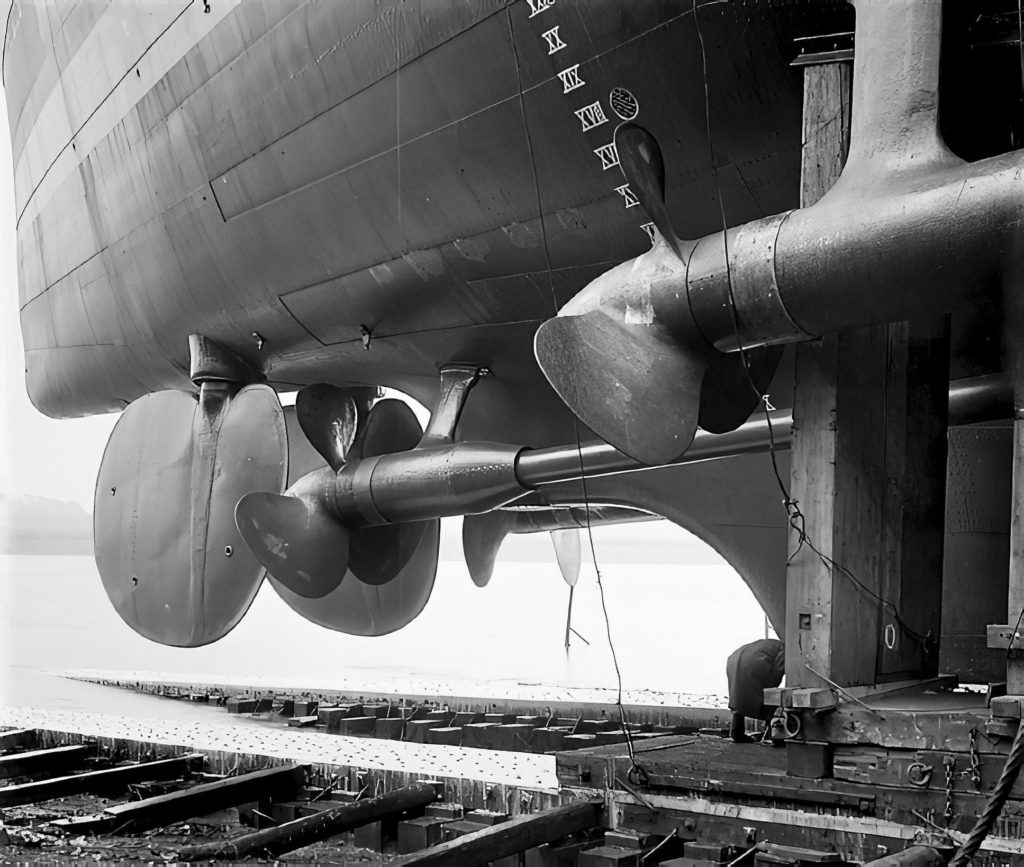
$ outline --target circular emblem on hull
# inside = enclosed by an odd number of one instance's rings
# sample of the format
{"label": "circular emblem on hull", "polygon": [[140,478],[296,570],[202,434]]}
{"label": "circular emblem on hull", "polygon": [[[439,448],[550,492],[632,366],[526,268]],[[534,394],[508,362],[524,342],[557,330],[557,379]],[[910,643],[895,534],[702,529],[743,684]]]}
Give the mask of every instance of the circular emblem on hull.
{"label": "circular emblem on hull", "polygon": [[610,104],[613,110],[622,120],[627,121],[633,120],[637,117],[639,110],[638,102],[635,96],[627,89],[620,87],[615,87],[611,92],[609,98]]}

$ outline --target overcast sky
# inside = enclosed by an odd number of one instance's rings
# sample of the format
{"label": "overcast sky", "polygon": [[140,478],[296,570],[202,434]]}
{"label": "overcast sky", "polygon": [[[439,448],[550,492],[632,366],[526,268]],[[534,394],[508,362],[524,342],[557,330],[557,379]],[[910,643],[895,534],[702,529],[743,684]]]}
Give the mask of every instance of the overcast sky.
{"label": "overcast sky", "polygon": [[25,391],[22,338],[19,325],[16,240],[12,158],[5,96],[0,88],[0,300],[3,326],[0,371],[3,388],[3,406],[0,447],[4,462],[0,465],[0,492],[15,496],[29,494],[78,502],[91,512],[94,484],[103,448],[116,419],[113,415],[71,420],[54,420],[41,415],[31,404]]}

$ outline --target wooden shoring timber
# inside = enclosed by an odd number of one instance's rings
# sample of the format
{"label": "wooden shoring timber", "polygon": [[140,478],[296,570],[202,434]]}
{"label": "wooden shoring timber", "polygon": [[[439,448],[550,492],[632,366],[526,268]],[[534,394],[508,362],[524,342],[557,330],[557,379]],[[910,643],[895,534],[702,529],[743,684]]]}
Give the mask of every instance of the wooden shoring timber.
{"label": "wooden shoring timber", "polygon": [[[976,789],[970,774],[970,754],[941,751],[893,751],[846,748],[836,756],[836,778],[812,779],[790,776],[785,771],[785,751],[753,744],[740,746],[724,739],[702,737],[695,740],[680,739],[678,745],[637,757],[647,775],[648,785],[682,801],[691,798],[708,798],[724,804],[742,803],[759,809],[794,810],[833,809],[837,815],[866,819],[883,816],[898,822],[919,824],[919,814],[942,815],[946,805],[945,756],[956,757],[952,787],[955,830],[968,831],[987,802],[987,793],[1002,767],[1003,755],[980,753],[981,789]],[[621,745],[557,754],[560,784],[576,789],[609,789],[615,795],[629,791],[625,784],[632,764]],[[1011,800],[1003,807],[1003,816],[1024,820],[1024,800]],[[922,761],[921,773],[933,768],[928,779],[912,783],[908,774],[910,763]]]}
{"label": "wooden shoring timber", "polygon": [[0,756],[0,780],[20,776],[51,773],[57,771],[66,771],[81,766],[96,750],[90,745],[70,745],[41,750],[37,750]]}
{"label": "wooden shoring timber", "polygon": [[303,765],[289,764],[253,772],[138,801],[106,808],[103,812],[103,820],[113,833],[133,832],[166,825],[244,803],[263,799],[289,797],[303,784],[307,768]]}
{"label": "wooden shoring timber", "polygon": [[[647,773],[683,779],[687,785],[713,779],[725,782],[743,782],[762,781],[779,784],[786,781],[786,751],[763,748],[758,745],[738,745],[727,739],[717,737],[693,736],[667,739],[668,743],[660,744],[658,750],[642,754],[640,762]],[[556,771],[560,784],[570,786],[586,785],[601,788],[617,788],[616,779],[626,779],[632,764],[626,747],[620,744],[556,753]]]}
{"label": "wooden shoring timber", "polygon": [[949,862],[935,847],[918,845],[907,848],[908,849],[882,857],[866,863],[879,867],[941,867]]}
{"label": "wooden shoring timber", "polygon": [[[619,826],[638,832],[664,836],[679,828],[683,839],[735,839],[747,827],[756,827],[758,838],[789,846],[841,852],[846,859],[869,861],[885,851],[899,851],[914,843],[945,837],[944,833],[927,823],[927,811],[920,811],[925,818],[908,814],[904,820],[895,813],[888,817],[849,816],[773,807],[721,803],[711,799],[654,793],[644,793],[642,802],[631,793],[612,792],[613,807],[622,811]],[[1024,839],[997,836],[993,834],[982,845],[982,853],[1024,855]],[[963,834],[972,826],[972,815],[965,815],[951,831]],[[940,802],[934,806],[934,819],[941,822],[942,806]],[[961,798],[955,800],[955,811],[961,811]],[[986,799],[976,798],[979,810]]]}
{"label": "wooden shoring timber", "polygon": [[[801,534],[790,534],[786,603],[786,686],[816,688],[835,681],[845,687],[936,676],[938,653],[931,637],[940,634],[945,500],[949,348],[949,317],[845,330],[796,347],[790,489],[793,502],[799,503]],[[846,63],[805,67],[801,206],[810,206],[830,189],[848,150],[852,71]],[[843,713],[829,715],[821,724],[838,732],[845,728]]]}
{"label": "wooden shoring timber", "polygon": [[143,763],[138,763],[78,774],[58,777],[0,788],[0,807],[24,805],[80,793],[123,791],[129,784],[153,780],[174,778],[202,765],[203,754],[195,753],[174,758]]}
{"label": "wooden shoring timber", "polygon": [[[1006,755],[991,753],[977,753],[977,765],[973,767],[970,754],[944,750],[887,750],[883,748],[872,750],[856,750],[847,748],[835,751],[834,772],[836,779],[875,787],[904,789],[941,788],[945,787],[944,770],[946,763],[953,762],[953,777],[949,786],[953,792],[987,796],[992,790],[1001,775],[1006,762]],[[1018,779],[1011,789],[1009,797],[1011,801],[1024,801],[1024,780]]]}
{"label": "wooden shoring timber", "polygon": [[434,784],[423,781],[373,798],[348,803],[288,822],[229,840],[184,847],[177,855],[181,861],[237,859],[249,856],[274,857],[369,823],[423,808],[437,799],[437,792]]}
{"label": "wooden shoring timber", "polygon": [[[962,709],[935,711],[884,711],[880,714],[848,703],[842,710],[843,727],[834,726],[833,720],[806,714],[803,723],[803,735],[807,740],[826,741],[839,745],[863,746],[915,750],[940,750],[967,753],[971,750],[971,730],[984,731],[987,714],[980,710],[966,711]],[[985,745],[985,749],[1002,753],[1008,750],[1008,742]]]}
{"label": "wooden shoring timber", "polygon": [[35,729],[25,729],[23,728],[0,731],[0,751],[5,751],[17,748],[23,748],[35,746],[37,738]]}
{"label": "wooden shoring timber", "polygon": [[595,828],[601,823],[603,802],[599,799],[578,801],[540,813],[523,815],[400,858],[392,863],[399,865],[419,865],[482,864],[512,855],[571,834]]}
{"label": "wooden shoring timber", "polygon": [[742,798],[755,798],[770,801],[781,801],[825,807],[845,808],[850,811],[875,814],[876,798],[867,794],[856,794],[809,786],[797,786],[790,789],[771,782],[727,781],[708,778],[703,779],[669,774],[648,774],[647,784],[653,788],[676,789]]}
{"label": "wooden shoring timber", "polygon": [[744,840],[744,827],[756,827],[758,837],[784,845],[841,852],[844,857],[865,861],[881,852],[902,850],[912,843],[915,835],[927,830],[923,825],[897,828],[893,822],[880,825],[864,825],[863,830],[852,831],[846,826],[827,827],[824,823],[803,824],[802,820],[807,816],[819,818],[818,814],[796,811],[777,810],[768,812],[760,809],[754,814],[747,808],[734,805],[718,805],[733,808],[734,816],[699,808],[669,807],[657,796],[650,800],[655,807],[654,811],[633,799],[624,801],[616,794],[615,803],[622,812],[621,825],[636,832],[665,836],[678,829],[684,829],[678,834],[685,840]]}

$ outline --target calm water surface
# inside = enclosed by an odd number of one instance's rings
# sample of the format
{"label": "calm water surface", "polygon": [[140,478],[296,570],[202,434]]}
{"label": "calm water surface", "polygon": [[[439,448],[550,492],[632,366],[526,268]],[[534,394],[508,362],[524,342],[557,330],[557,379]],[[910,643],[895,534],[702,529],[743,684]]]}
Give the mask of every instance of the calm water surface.
{"label": "calm water surface", "polygon": [[[527,684],[615,688],[616,680],[593,566],[585,567],[575,593],[572,624],[589,644],[574,636],[568,653],[563,645],[569,591],[553,562],[500,562],[488,588],[475,588],[456,552],[443,549],[433,596],[419,619],[395,634],[376,638],[354,637],[316,627],[291,611],[265,582],[246,617],[227,638],[201,649],[164,648],[139,636],[123,623],[108,603],[91,557],[0,556],[0,701],[7,706],[89,704],[100,694],[51,675],[68,669],[143,670],[185,677],[207,674],[271,677],[284,685],[298,676],[328,689],[339,677],[355,678],[399,691],[411,683],[487,684],[499,694],[503,685]],[[735,647],[764,634],[764,615],[741,579],[724,563],[647,564],[601,563],[612,636],[625,688],[717,695],[725,692],[724,660]]]}

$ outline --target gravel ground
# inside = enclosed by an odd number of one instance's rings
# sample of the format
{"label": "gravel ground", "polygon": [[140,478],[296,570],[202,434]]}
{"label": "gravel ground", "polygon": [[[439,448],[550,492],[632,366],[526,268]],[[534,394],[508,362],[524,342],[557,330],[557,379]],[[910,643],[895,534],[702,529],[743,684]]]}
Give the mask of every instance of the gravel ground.
{"label": "gravel ground", "polygon": [[[140,864],[174,863],[179,850],[185,846],[237,836],[250,830],[239,823],[237,810],[231,809],[207,816],[134,835],[90,835],[68,834],[50,824],[56,820],[101,812],[105,806],[117,802],[84,795],[57,799],[39,804],[5,808],[0,823],[0,864],[114,862]],[[347,844],[343,836],[297,850],[279,859],[286,862],[336,864],[365,864],[386,863],[391,857]],[[241,860],[256,861],[261,859],[247,858]]]}

